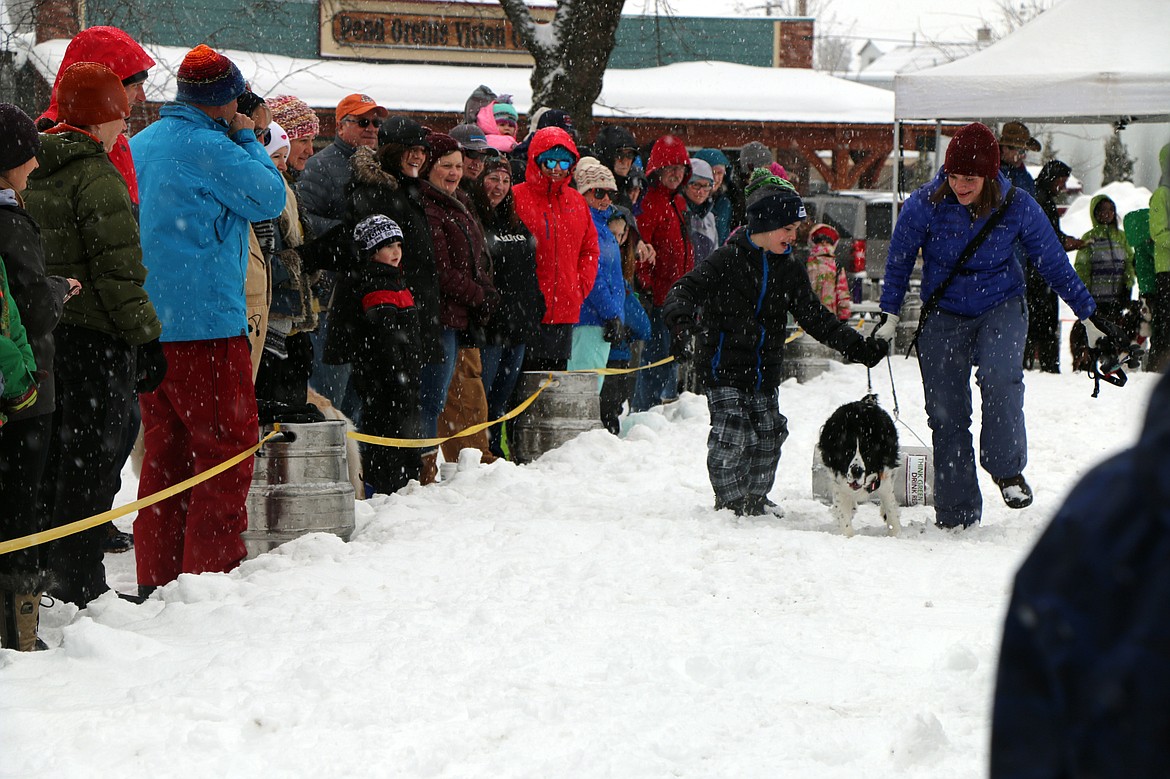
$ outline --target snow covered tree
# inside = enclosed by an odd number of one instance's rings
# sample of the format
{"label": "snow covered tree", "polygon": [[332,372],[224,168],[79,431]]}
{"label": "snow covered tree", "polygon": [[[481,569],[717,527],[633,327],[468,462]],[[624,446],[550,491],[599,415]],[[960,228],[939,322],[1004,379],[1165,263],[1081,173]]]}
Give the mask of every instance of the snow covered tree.
{"label": "snow covered tree", "polygon": [[1133,182],[1134,161],[1130,158],[1127,148],[1120,138],[1120,133],[1114,131],[1105,142],[1105,153],[1102,182],[1103,185],[1118,181]]}
{"label": "snow covered tree", "polygon": [[534,109],[542,106],[567,110],[583,137],[589,137],[592,120],[592,107],[601,90],[603,76],[616,41],[616,35],[624,0],[558,0],[554,17],[550,23],[538,23],[523,0],[499,0],[523,46],[533,55],[535,66],[531,79]]}

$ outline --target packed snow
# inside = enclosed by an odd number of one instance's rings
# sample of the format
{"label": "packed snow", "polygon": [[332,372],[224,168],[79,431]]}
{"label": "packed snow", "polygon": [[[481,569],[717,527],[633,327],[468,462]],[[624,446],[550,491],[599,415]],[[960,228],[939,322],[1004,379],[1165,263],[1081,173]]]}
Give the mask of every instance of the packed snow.
{"label": "packed snow", "polygon": [[[224,575],[183,576],[139,606],[106,594],[83,612],[61,603],[43,611],[42,632],[50,651],[24,654],[0,650],[0,776],[180,777],[491,776],[982,777],[986,771],[990,707],[1002,615],[1014,570],[1075,482],[1100,460],[1134,442],[1156,375],[1141,373],[1095,400],[1084,375],[1028,373],[1029,477],[1038,497],[1032,508],[1011,512],[983,472],[984,524],[964,532],[936,530],[929,507],[904,508],[902,536],[887,538],[875,504],[859,507],[854,538],[845,539],[809,484],[817,430],[835,407],[866,393],[865,368],[833,364],[830,371],[804,384],[784,383],[779,398],[790,428],[772,497],[786,508],[786,518],[741,518],[715,510],[704,464],[708,417],[704,399],[696,396],[626,419],[622,437],[591,431],[524,467],[504,461],[459,472],[448,482],[357,504],[358,529],[349,544],[324,534],[305,536]],[[891,361],[904,445],[929,437],[916,363],[899,357]],[[122,592],[135,588],[132,553],[107,556],[110,582]],[[871,374],[883,405],[893,410],[890,374],[884,364]],[[127,469],[119,504],[133,500],[137,485]]]}

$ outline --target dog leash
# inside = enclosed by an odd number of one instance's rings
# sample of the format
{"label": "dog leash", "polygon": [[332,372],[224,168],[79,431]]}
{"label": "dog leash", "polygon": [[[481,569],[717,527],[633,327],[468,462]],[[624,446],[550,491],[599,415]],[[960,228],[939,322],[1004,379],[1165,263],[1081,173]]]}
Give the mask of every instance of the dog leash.
{"label": "dog leash", "polygon": [[[889,375],[890,385],[893,402],[893,418],[897,424],[899,424],[906,428],[923,447],[930,448],[928,444],[916,433],[912,427],[900,418],[900,407],[896,392],[896,388],[892,370],[892,363],[888,354],[885,359]],[[876,399],[876,395],[873,390],[871,370],[867,366],[867,395],[872,396]]]}

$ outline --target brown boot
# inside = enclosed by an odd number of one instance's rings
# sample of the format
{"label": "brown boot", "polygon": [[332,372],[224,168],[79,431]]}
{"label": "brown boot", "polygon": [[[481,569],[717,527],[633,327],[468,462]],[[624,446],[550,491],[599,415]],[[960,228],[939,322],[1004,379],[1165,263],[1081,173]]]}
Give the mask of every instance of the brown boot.
{"label": "brown boot", "polygon": [[39,622],[40,593],[15,593],[7,591],[0,591],[0,646],[24,652],[41,650],[48,648],[37,638],[37,630]]}
{"label": "brown boot", "polygon": [[436,483],[438,474],[437,451],[432,451],[421,454],[421,465],[420,484],[424,486]]}

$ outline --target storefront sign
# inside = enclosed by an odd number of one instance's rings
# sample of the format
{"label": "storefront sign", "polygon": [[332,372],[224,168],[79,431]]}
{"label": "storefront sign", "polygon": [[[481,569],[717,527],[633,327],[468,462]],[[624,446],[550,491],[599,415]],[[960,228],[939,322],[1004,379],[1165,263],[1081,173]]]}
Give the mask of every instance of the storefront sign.
{"label": "storefront sign", "polygon": [[[321,56],[331,57],[435,63],[532,66],[534,60],[521,43],[498,3],[390,2],[383,0],[321,0]],[[537,21],[550,21],[554,12],[552,8],[532,9]]]}

